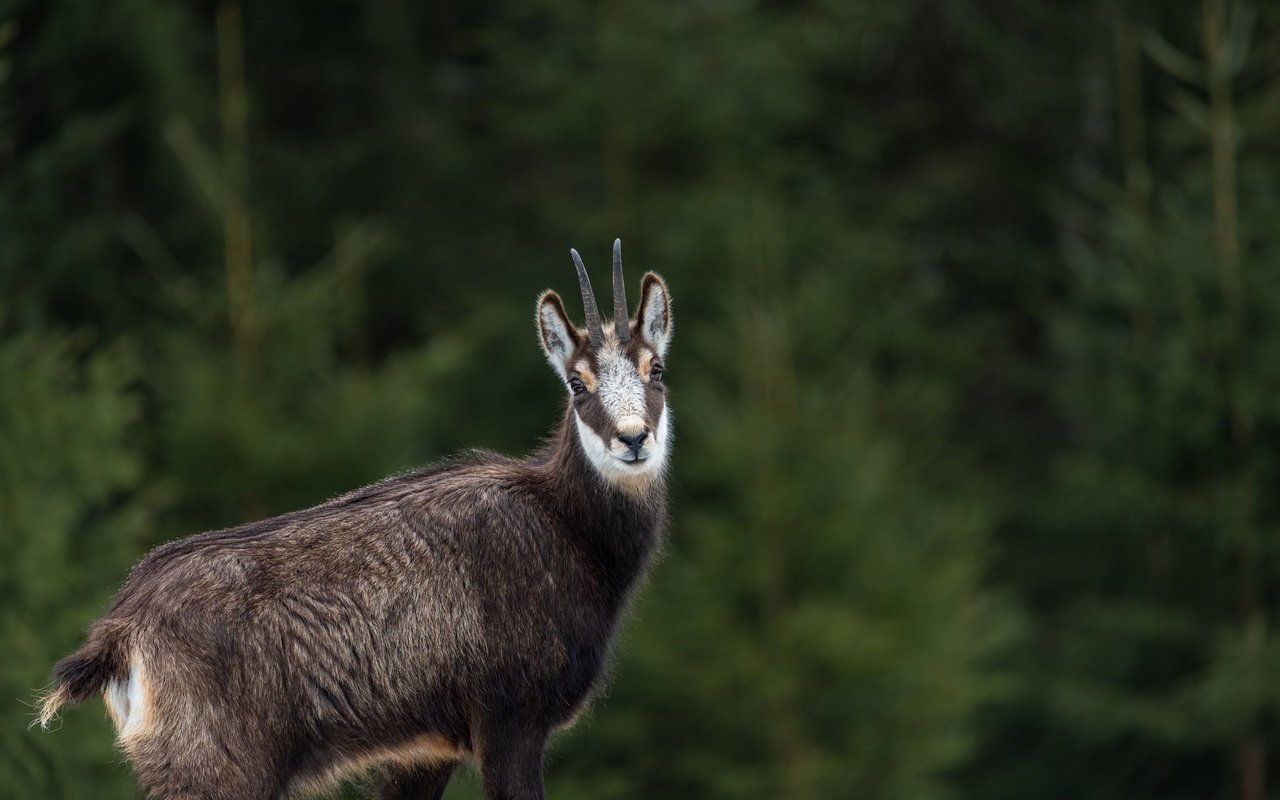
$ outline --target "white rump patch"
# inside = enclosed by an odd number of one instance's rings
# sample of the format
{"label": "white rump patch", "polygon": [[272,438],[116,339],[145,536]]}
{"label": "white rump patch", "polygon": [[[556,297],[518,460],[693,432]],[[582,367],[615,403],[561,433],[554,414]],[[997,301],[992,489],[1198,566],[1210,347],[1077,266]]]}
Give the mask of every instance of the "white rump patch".
{"label": "white rump patch", "polygon": [[140,660],[135,657],[132,661],[128,680],[111,680],[104,691],[104,698],[117,729],[118,736],[123,740],[138,734],[144,729],[148,715],[146,689],[143,667]]}

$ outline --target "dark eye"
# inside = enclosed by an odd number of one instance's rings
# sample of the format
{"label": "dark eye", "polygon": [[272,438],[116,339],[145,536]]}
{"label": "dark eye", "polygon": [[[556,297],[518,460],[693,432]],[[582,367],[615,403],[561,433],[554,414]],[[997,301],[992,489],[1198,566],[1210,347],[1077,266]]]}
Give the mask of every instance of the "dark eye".
{"label": "dark eye", "polygon": [[665,372],[665,368],[660,364],[653,364],[650,370],[650,379],[656,381],[662,381]]}
{"label": "dark eye", "polygon": [[585,395],[587,391],[587,389],[583,381],[575,376],[569,379],[569,385],[574,395],[579,397]]}

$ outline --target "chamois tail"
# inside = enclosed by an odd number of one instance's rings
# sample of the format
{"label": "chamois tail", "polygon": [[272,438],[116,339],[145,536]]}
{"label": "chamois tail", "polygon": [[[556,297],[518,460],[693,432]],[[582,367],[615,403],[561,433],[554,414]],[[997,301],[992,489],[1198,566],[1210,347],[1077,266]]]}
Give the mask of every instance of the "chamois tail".
{"label": "chamois tail", "polygon": [[46,730],[64,705],[81,703],[92,695],[101,692],[109,682],[128,677],[128,668],[119,636],[95,629],[80,649],[58,662],[53,669],[54,686],[39,698],[39,712],[36,723]]}

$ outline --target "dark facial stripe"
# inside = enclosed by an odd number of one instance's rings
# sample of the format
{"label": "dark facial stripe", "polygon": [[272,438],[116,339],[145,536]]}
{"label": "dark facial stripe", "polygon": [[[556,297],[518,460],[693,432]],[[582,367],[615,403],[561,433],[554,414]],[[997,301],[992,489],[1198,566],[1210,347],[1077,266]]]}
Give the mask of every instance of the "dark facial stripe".
{"label": "dark facial stripe", "polygon": [[604,440],[607,445],[617,434],[616,424],[608,414],[599,398],[596,394],[592,393],[576,403],[575,407],[582,421]]}
{"label": "dark facial stripe", "polygon": [[651,430],[655,429],[662,414],[665,402],[665,392],[662,385],[651,381],[646,386],[646,423]]}

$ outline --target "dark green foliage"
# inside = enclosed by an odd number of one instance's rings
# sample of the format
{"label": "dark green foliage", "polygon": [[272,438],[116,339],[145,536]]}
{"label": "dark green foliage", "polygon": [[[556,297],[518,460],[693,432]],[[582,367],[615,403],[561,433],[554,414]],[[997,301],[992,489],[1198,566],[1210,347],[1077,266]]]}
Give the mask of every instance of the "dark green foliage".
{"label": "dark green foliage", "polygon": [[132,781],[115,765],[110,725],[100,708],[68,719],[59,734],[69,746],[55,750],[44,737],[29,731],[34,693],[48,682],[50,666],[100,610],[136,554],[152,537],[162,487],[146,480],[145,454],[132,440],[139,427],[140,398],[129,388],[139,375],[136,351],[117,345],[86,354],[83,340],[27,332],[7,338],[0,347],[0,374],[7,376],[0,389],[0,535],[0,636],[6,644],[5,669],[0,674],[0,694],[11,703],[0,731],[0,785],[45,796],[73,796],[92,786],[127,797]]}
{"label": "dark green foliage", "polygon": [[[1280,196],[1280,18],[1272,7],[1204,3],[682,2],[305,3],[28,1],[0,9],[0,637],[6,654],[0,672],[0,797],[135,797],[98,702],[68,712],[58,733],[29,732],[30,699],[145,550],[175,537],[299,507],[470,446],[527,452],[555,421],[562,395],[536,348],[532,301],[548,285],[572,297],[571,244],[602,275],[612,237],[624,238],[629,271],[659,270],[673,289],[677,332],[668,365],[677,433],[670,542],[624,636],[612,684],[594,712],[555,745],[548,785],[552,798],[1274,797],[1280,702],[1276,551],[1280,359]],[[478,796],[464,776],[449,797]]]}

